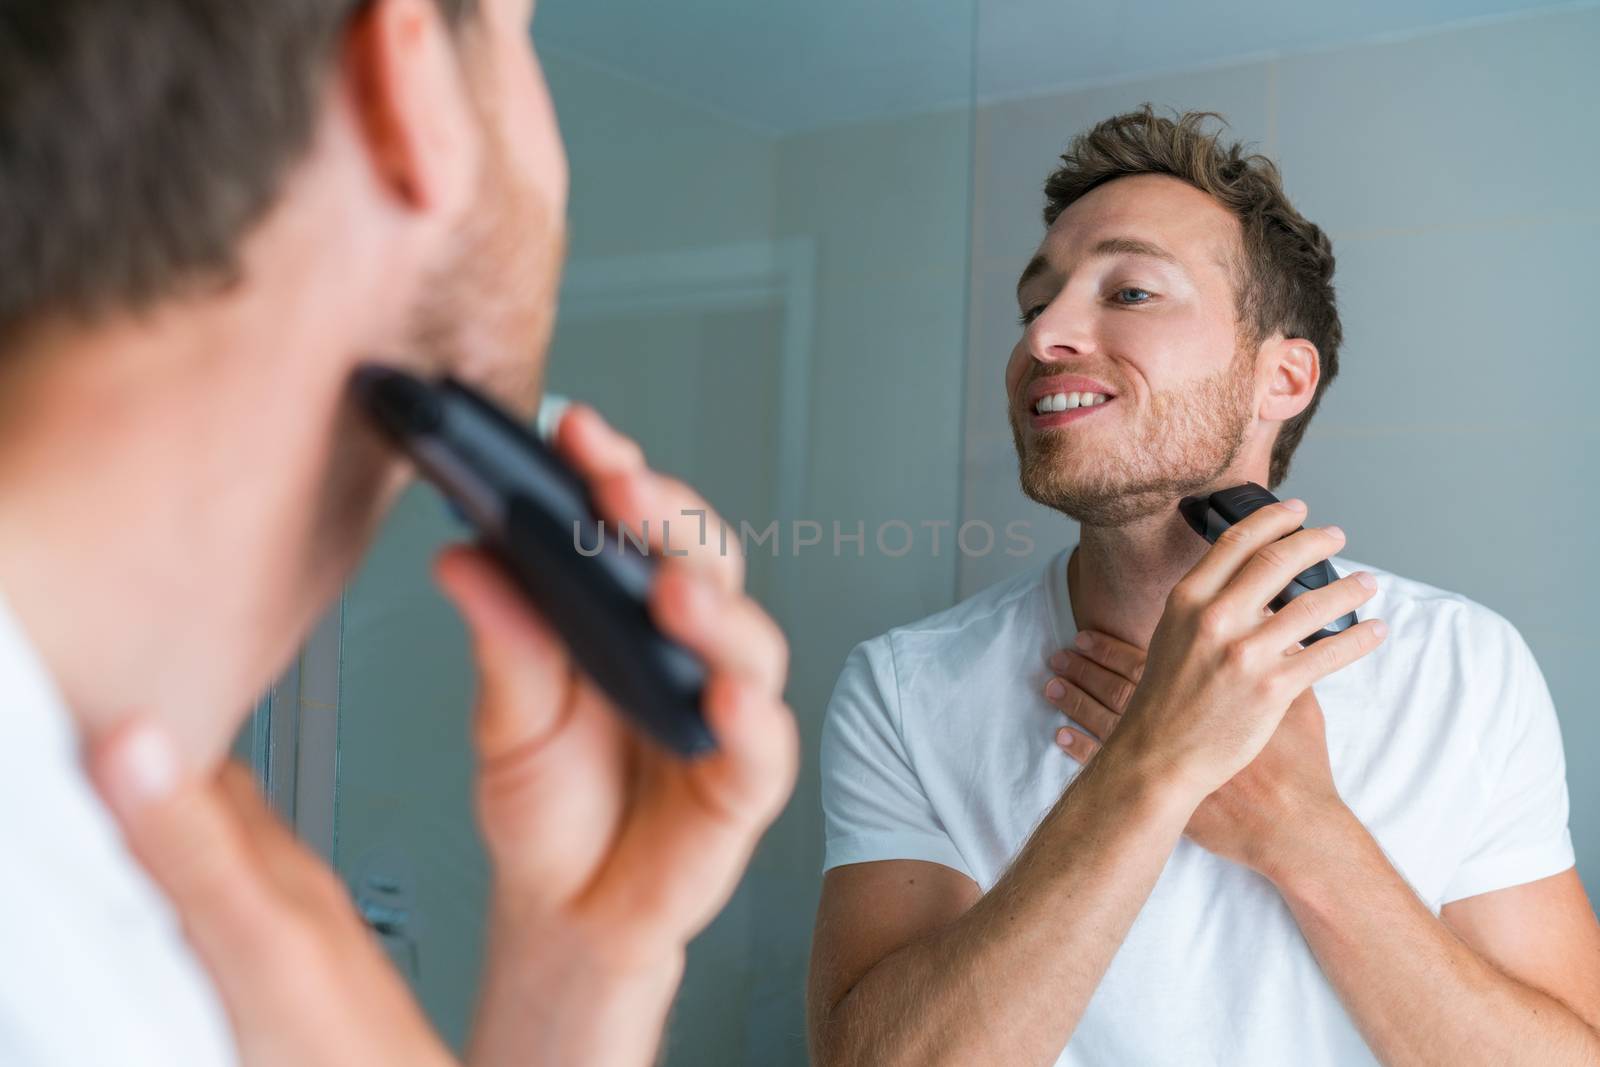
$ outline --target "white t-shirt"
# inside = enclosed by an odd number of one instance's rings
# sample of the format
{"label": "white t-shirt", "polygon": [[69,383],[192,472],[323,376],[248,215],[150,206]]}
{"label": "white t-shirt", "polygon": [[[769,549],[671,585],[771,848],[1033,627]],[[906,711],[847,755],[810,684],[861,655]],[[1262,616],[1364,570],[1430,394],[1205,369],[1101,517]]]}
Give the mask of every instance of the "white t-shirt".
{"label": "white t-shirt", "polygon": [[83,771],[73,727],[57,689],[9,611],[0,602],[0,1062],[9,1067],[228,1067],[236,1062],[231,1033],[220,1001],[187,945],[168,903],[126,850],[116,826]]}
{"label": "white t-shirt", "polygon": [[[1500,615],[1463,597],[1336,556],[1340,575],[1368,569],[1379,589],[1357,615],[1385,619],[1390,633],[1379,649],[1313,686],[1325,716],[1332,768],[1340,794],[1432,912],[1455,900],[1553,875],[1573,866],[1563,752],[1555,711],[1541,672],[1520,634]],[[827,867],[897,858],[936,862],[968,875],[986,893],[1081,767],[1053,743],[1063,717],[1042,695],[1049,653],[1070,646],[1074,633],[1063,550],[1039,571],[991,588],[942,613],[862,643],[849,655],[827,711],[821,753]],[[1182,838],[1090,1002],[1057,1067],[1132,1065],[1345,1067],[1375,1062],[1274,887],[1265,879]]]}

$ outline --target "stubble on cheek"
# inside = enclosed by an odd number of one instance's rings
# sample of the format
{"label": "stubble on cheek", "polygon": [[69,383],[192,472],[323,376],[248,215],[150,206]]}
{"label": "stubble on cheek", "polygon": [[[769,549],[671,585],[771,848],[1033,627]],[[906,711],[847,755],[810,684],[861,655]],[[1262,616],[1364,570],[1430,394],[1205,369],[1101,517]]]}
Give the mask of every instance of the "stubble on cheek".
{"label": "stubble on cheek", "polygon": [[1126,393],[1115,402],[1128,406],[1105,413],[1119,424],[1090,427],[1082,424],[1038,433],[1027,426],[1028,415],[1015,402],[1010,405],[1010,419],[1019,460],[1019,475],[1023,491],[1030,499],[1088,525],[1118,527],[1167,509],[1173,501],[1218,477],[1239,455],[1249,423],[1248,407],[1254,365],[1250,350],[1241,346],[1229,366],[1213,376],[1177,389],[1153,392],[1142,411]]}

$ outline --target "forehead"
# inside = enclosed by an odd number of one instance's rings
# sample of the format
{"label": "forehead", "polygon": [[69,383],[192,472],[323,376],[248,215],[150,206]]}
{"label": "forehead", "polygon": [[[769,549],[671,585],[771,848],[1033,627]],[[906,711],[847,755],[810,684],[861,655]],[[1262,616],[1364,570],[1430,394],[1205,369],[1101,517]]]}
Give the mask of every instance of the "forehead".
{"label": "forehead", "polygon": [[1241,248],[1242,228],[1232,213],[1210,195],[1181,180],[1167,175],[1143,174],[1116,179],[1099,186],[1070,205],[1052,225],[1038,248],[1054,267],[1068,269],[1087,256],[1096,245],[1109,238],[1130,238],[1160,247],[1171,253],[1182,265],[1197,275],[1216,270],[1226,273]]}

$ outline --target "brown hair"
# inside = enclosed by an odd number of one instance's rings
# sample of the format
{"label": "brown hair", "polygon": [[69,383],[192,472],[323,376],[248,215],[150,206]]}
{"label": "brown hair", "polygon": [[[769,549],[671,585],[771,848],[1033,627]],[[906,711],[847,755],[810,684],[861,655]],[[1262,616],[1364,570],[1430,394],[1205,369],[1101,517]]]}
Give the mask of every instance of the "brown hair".
{"label": "brown hair", "polygon": [[1139,174],[1165,174],[1181,179],[1215,198],[1239,220],[1243,233],[1242,261],[1236,265],[1237,316],[1243,339],[1253,348],[1275,332],[1309,341],[1318,349],[1321,374],[1308,407],[1282,425],[1272,451],[1268,487],[1275,488],[1287,475],[1291,458],[1326,388],[1336,377],[1342,332],[1332,282],[1335,264],[1329,237],[1294,208],[1283,191],[1280,174],[1274,162],[1259,154],[1245,154],[1243,144],[1219,145],[1220,130],[1208,134],[1202,129],[1207,118],[1226,122],[1212,112],[1188,112],[1169,119],[1156,115],[1147,102],[1141,109],[1109,118],[1074,139],[1045,183],[1044,221],[1048,228],[1071,203],[1107,181]]}
{"label": "brown hair", "polygon": [[[268,211],[291,164],[308,148],[336,47],[349,21],[369,0],[6,0],[0,7],[0,277],[0,341],[35,320],[56,315],[87,320],[109,312],[136,311],[198,280],[227,280],[236,268],[237,247],[247,230]],[[478,0],[437,0],[452,26],[466,21]]]}

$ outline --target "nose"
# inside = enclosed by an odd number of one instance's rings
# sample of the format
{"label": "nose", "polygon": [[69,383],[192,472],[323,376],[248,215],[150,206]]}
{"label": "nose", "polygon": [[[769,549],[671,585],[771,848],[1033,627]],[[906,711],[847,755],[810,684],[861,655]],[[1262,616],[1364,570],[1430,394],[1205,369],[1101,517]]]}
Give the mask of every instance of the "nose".
{"label": "nose", "polygon": [[1092,329],[1092,317],[1081,308],[1075,306],[1070,293],[1063,291],[1045,307],[1028,327],[1025,348],[1034,361],[1046,364],[1054,364],[1092,354],[1096,347]]}

